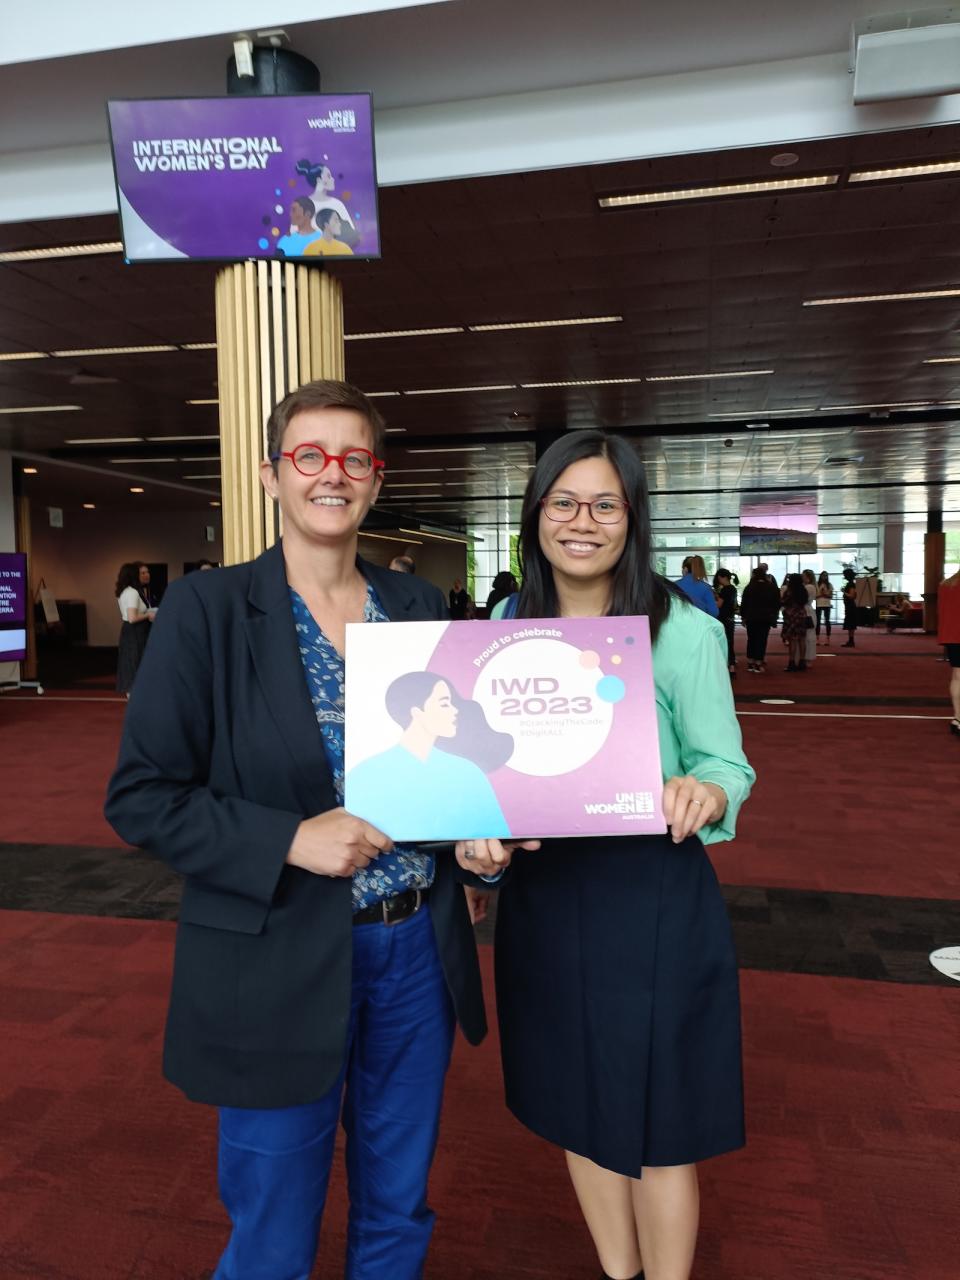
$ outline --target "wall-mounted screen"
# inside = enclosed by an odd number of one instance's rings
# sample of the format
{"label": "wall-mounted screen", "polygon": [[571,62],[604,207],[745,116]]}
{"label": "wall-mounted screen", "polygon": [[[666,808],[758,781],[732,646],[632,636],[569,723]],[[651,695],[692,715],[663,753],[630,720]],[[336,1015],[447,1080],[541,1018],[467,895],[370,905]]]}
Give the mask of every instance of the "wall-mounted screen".
{"label": "wall-mounted screen", "polygon": [[320,264],[327,258],[379,258],[380,248],[371,96],[364,94],[340,94],[109,101],[108,111],[125,255],[129,262],[287,258]]}
{"label": "wall-mounted screen", "polygon": [[741,500],[740,523],[740,551],[742,555],[765,554],[800,554],[817,552],[818,511],[815,495],[783,494],[758,498],[746,497]]}
{"label": "wall-mounted screen", "polygon": [[0,552],[0,662],[23,661],[26,657],[27,579],[26,556],[22,553]]}

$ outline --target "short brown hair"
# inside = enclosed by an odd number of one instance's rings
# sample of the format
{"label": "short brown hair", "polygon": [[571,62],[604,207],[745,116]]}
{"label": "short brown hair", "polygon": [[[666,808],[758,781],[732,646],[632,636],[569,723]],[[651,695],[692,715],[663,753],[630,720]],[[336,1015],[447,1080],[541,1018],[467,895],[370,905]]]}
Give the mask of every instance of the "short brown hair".
{"label": "short brown hair", "polygon": [[385,423],[383,417],[365,394],[348,382],[333,380],[317,380],[303,385],[289,394],[273,408],[267,423],[267,451],[270,458],[279,453],[287,426],[297,413],[314,409],[343,408],[355,411],[368,421],[373,435],[373,451],[378,458],[382,456],[385,444]]}

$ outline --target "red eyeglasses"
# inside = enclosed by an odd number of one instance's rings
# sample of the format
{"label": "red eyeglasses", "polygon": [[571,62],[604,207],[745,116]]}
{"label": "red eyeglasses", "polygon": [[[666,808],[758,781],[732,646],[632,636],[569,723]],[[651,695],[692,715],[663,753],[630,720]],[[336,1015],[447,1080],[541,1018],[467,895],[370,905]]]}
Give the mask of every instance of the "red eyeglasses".
{"label": "red eyeglasses", "polygon": [[361,447],[350,449],[342,455],[332,455],[316,443],[303,443],[291,451],[283,451],[270,456],[270,461],[277,462],[282,458],[288,458],[300,474],[309,477],[320,475],[330,462],[336,462],[347,477],[354,480],[368,479],[385,466],[385,462],[379,459],[370,451]]}

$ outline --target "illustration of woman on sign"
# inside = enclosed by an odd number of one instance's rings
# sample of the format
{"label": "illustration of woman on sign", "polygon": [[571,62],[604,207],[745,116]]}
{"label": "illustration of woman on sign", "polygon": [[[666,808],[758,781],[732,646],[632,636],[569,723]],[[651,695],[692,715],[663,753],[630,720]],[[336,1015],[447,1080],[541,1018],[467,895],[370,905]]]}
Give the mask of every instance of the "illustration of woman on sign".
{"label": "illustration of woman on sign", "polygon": [[296,172],[304,177],[308,185],[312,188],[311,195],[315,210],[315,218],[314,225],[321,230],[317,217],[324,209],[333,209],[342,224],[337,238],[352,249],[360,239],[360,234],[345,204],[333,194],[336,184],[334,176],[329,164],[302,159],[295,165]]}
{"label": "illustration of woman on sign", "polygon": [[511,835],[488,774],[506,763],[513,751],[513,737],[491,729],[478,702],[462,699],[448,680],[427,670],[401,675],[388,686],[385,697],[386,710],[403,731],[398,744],[356,765],[345,778],[349,809],[397,840],[465,839],[492,830],[499,838]]}

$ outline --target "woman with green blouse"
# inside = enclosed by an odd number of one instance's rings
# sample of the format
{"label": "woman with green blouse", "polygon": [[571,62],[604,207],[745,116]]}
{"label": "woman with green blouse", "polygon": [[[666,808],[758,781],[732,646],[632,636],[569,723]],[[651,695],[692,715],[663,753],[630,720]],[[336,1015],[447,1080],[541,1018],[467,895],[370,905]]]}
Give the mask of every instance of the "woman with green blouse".
{"label": "woman with green blouse", "polygon": [[[731,694],[723,628],[652,571],[648,500],[642,462],[628,442],[594,430],[564,436],[544,453],[528,483],[521,520],[522,591],[498,606],[499,616],[528,618],[647,615],[650,623],[665,816],[670,828],[666,835],[545,840],[539,852],[516,851],[500,892],[496,941],[497,993],[507,1104],[524,1125],[565,1150],[570,1175],[606,1277],[621,1280],[688,1280],[698,1226],[697,1161],[735,1149],[744,1143],[738,974],[726,909],[704,845],[734,837],[737,816],[755,778],[743,752]],[[475,841],[457,847],[462,864],[489,873],[507,860],[498,842]]]}

